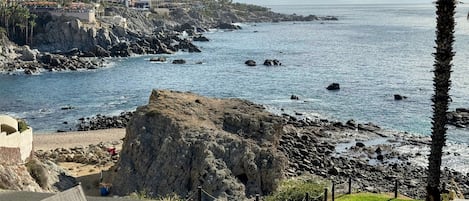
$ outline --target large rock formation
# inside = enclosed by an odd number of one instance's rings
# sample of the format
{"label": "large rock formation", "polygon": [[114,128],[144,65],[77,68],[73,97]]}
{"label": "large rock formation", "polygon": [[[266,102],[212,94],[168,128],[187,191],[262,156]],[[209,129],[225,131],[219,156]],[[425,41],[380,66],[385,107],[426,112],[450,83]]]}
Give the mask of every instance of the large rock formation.
{"label": "large rock formation", "polygon": [[149,104],[138,108],[127,127],[127,131],[120,160],[116,166],[116,171],[113,183],[114,193],[127,194],[133,192],[145,192],[150,195],[155,196],[176,193],[182,197],[194,193],[198,186],[202,186],[204,190],[216,197],[232,200],[242,200],[257,193],[268,194],[275,189],[277,181],[284,177],[287,160],[283,153],[277,150],[279,137],[283,132],[282,119],[265,111],[262,106],[247,101],[236,99],[211,99],[188,93],[154,90],[150,98]]}
{"label": "large rock formation", "polygon": [[63,17],[64,18],[55,18],[44,25],[44,32],[39,32],[35,37],[35,41],[36,47],[42,51],[53,51],[60,50],[65,51],[73,48],[77,48],[81,50],[89,50],[97,45],[104,47],[107,47],[120,42],[117,35],[107,29],[100,29],[94,26],[86,26],[78,19],[67,18]]}

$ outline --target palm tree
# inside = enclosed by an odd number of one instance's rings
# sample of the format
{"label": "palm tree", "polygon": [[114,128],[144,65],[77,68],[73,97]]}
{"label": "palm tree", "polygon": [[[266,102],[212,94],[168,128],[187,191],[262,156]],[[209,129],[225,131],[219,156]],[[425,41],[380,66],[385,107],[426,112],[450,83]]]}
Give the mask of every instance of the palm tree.
{"label": "palm tree", "polygon": [[454,40],[454,35],[453,37],[455,22],[454,17],[456,1],[454,0],[436,0],[436,7],[437,22],[436,31],[436,53],[434,53],[435,60],[434,63],[434,94],[432,98],[433,105],[432,132],[432,137],[431,149],[429,157],[428,175],[426,188],[427,192],[426,201],[441,201],[440,190],[440,181],[442,154],[442,149],[445,144],[446,138],[446,129],[447,118],[446,114],[448,109],[449,99],[449,92],[451,83],[450,78],[451,73],[452,61],[454,54],[452,47]]}
{"label": "palm tree", "polygon": [[30,17],[29,21],[30,27],[29,45],[32,46],[33,44],[33,36],[34,32],[33,30],[35,29],[33,29],[36,24],[36,21],[35,21],[37,17],[37,15],[33,14],[31,14]]}

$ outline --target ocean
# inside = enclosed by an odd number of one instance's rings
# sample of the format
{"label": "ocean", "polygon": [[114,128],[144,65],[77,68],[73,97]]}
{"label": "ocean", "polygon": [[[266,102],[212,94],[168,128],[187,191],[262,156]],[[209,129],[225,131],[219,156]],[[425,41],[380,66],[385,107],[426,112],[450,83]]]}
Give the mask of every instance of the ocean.
{"label": "ocean", "polygon": [[[274,11],[288,13],[338,16],[339,21],[292,22],[240,24],[243,29],[238,31],[215,31],[204,34],[212,41],[208,42],[195,42],[204,52],[196,53],[179,52],[173,55],[165,55],[169,61],[176,59],[186,59],[188,64],[155,63],[149,62],[151,55],[109,59],[108,67],[91,71],[42,73],[38,75],[0,75],[0,112],[26,119],[37,133],[46,133],[73,128],[80,117],[89,117],[97,114],[116,115],[121,112],[133,110],[138,106],[146,104],[152,89],[166,89],[195,92],[206,96],[224,98],[241,98],[265,105],[270,111],[279,112],[283,109],[287,113],[302,112],[305,116],[326,118],[343,121],[353,119],[362,123],[371,122],[385,128],[420,135],[430,135],[430,120],[432,112],[430,99],[433,93],[432,78],[435,26],[434,4],[429,3],[413,4],[345,4],[275,5],[269,6]],[[456,12],[455,52],[451,94],[452,100],[450,108],[469,107],[469,66],[469,22],[466,18],[469,7],[460,3]],[[469,142],[469,130],[450,128],[448,137],[451,142],[465,144]],[[284,64],[280,67],[248,67],[243,63],[250,58],[262,64],[265,59],[278,59]],[[341,91],[327,91],[325,87],[334,82],[340,83]],[[394,101],[393,94],[408,96],[408,100]],[[289,100],[292,94],[299,96],[299,101]],[[72,110],[61,110],[67,106],[73,106]]]}

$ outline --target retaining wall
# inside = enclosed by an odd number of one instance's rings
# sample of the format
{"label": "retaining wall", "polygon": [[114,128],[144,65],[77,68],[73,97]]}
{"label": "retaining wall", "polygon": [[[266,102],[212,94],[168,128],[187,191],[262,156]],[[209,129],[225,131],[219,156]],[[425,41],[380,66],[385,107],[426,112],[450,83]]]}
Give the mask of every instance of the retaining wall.
{"label": "retaining wall", "polygon": [[[15,156],[19,156],[12,153],[13,152],[19,152],[20,160],[24,163],[31,155],[32,151],[32,147],[33,135],[32,128],[28,127],[28,129],[22,132],[18,132],[18,124],[17,120],[8,116],[4,115],[0,115],[0,149],[0,155],[3,155],[3,151],[12,157]],[[4,157],[0,157],[0,162],[9,162],[7,161],[2,161]]]}

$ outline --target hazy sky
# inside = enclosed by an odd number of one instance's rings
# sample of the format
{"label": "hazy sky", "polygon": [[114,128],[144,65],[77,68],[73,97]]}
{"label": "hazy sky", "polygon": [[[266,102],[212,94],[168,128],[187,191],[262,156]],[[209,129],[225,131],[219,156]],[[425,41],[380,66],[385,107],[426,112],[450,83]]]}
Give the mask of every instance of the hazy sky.
{"label": "hazy sky", "polygon": [[431,3],[435,0],[232,0],[235,2],[239,2],[252,4],[263,5],[277,5],[290,4],[288,5],[295,4],[385,4],[394,3],[399,4],[403,3],[407,4],[412,3]]}

